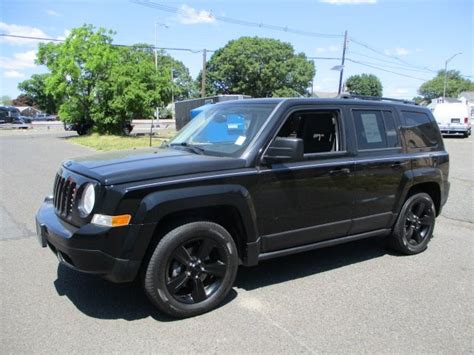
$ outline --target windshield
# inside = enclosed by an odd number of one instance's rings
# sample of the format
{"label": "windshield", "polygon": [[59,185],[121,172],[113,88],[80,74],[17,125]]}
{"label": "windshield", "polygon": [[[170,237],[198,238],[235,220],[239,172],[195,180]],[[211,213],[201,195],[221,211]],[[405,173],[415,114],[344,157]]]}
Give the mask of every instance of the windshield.
{"label": "windshield", "polygon": [[228,103],[221,105],[210,105],[207,107],[186,125],[175,138],[168,144],[173,147],[191,147],[198,148],[199,153],[222,156],[239,156],[245,149],[255,136],[276,106],[276,104],[235,104]]}

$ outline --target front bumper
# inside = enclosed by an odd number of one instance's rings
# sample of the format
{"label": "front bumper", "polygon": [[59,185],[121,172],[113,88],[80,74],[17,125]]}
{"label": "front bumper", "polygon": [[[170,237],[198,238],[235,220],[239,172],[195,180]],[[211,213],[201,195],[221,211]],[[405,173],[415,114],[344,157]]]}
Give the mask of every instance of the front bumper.
{"label": "front bumper", "polygon": [[71,268],[81,272],[96,274],[114,282],[126,282],[133,281],[137,274],[147,246],[145,242],[152,233],[155,225],[131,225],[115,228],[105,227],[88,224],[81,227],[74,226],[64,221],[57,216],[51,199],[45,199],[36,216],[36,225],[39,243],[43,247],[49,247],[58,258],[61,263]]}

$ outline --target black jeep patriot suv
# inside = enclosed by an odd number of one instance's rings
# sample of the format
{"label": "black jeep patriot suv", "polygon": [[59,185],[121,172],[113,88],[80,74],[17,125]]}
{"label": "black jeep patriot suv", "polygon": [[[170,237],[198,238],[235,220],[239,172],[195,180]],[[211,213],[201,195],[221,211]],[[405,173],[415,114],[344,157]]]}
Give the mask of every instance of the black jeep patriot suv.
{"label": "black jeep patriot suv", "polygon": [[48,246],[65,265],[83,272],[98,274],[114,282],[126,282],[141,277],[146,292],[152,303],[165,313],[178,317],[193,316],[213,309],[225,298],[233,284],[239,264],[253,266],[266,259],[375,236],[386,236],[387,242],[401,253],[414,254],[424,251],[433,233],[436,217],[447,200],[449,159],[436,123],[429,110],[412,104],[376,99],[341,98],[336,99],[257,99],[227,102],[211,105],[179,132],[166,146],[151,149],[117,152],[64,162],[55,177],[53,196],[46,198],[36,217],[39,241],[43,247]]}

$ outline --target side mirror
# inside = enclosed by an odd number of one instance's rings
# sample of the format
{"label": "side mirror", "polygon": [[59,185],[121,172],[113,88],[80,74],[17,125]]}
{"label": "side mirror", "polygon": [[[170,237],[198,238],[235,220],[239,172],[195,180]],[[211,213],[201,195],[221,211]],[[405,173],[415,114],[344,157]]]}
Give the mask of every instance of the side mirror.
{"label": "side mirror", "polygon": [[297,138],[277,137],[271,144],[263,157],[263,162],[271,164],[274,163],[279,163],[295,161],[299,161],[303,159],[304,152],[303,139]]}

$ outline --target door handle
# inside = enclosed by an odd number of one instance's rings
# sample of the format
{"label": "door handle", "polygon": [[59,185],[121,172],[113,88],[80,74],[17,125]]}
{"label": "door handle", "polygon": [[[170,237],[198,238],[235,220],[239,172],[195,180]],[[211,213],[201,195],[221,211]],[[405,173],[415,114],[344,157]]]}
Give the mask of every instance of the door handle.
{"label": "door handle", "polygon": [[392,164],[391,163],[391,168],[397,169],[401,169],[403,166],[402,162],[396,162]]}
{"label": "door handle", "polygon": [[341,168],[337,169],[329,171],[329,174],[333,176],[342,175],[349,175],[350,173],[350,169],[348,168]]}

